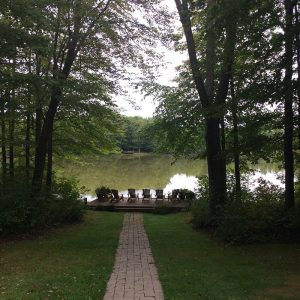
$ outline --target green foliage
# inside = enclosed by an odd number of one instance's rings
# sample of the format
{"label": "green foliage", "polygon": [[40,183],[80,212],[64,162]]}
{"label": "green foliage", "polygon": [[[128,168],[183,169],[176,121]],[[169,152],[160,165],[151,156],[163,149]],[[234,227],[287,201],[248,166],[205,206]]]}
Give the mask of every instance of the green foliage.
{"label": "green foliage", "polygon": [[202,116],[199,116],[199,103],[195,100],[196,98],[194,86],[192,85],[186,80],[183,85],[179,83],[178,88],[160,86],[156,84],[154,87],[149,87],[148,94],[154,94],[159,101],[159,104],[156,110],[152,130],[156,149],[160,152],[166,153],[170,153],[176,157],[185,156],[183,157],[198,158],[203,157],[205,153],[204,133]]}
{"label": "green foliage", "polygon": [[1,182],[0,197],[0,235],[7,234],[12,234],[38,230],[42,229],[46,227],[64,223],[78,222],[82,219],[84,206],[83,202],[79,200],[81,191],[77,186],[77,182],[73,180],[68,180],[63,178],[59,178],[54,181],[52,194],[45,190],[38,199],[32,198],[31,190],[31,186],[26,178],[22,174],[17,172],[13,181],[9,181]]}
{"label": "green foliage", "polygon": [[155,150],[154,146],[152,133],[153,133],[152,129],[153,125],[153,120],[140,117],[122,117],[122,130],[123,130],[122,134],[116,137],[119,146],[122,150],[127,151],[133,151],[152,152]]}
{"label": "green foliage", "polygon": [[218,217],[212,217],[209,213],[209,207],[207,195],[207,179],[203,178],[200,182],[200,188],[201,192],[198,200],[192,209],[193,217],[192,223],[197,228],[202,228],[212,230],[216,236],[227,243],[237,244],[252,243],[263,243],[273,241],[295,241],[299,240],[300,220],[300,212],[299,208],[286,212],[284,205],[284,195],[282,189],[262,179],[258,179],[258,186],[252,190],[242,188],[241,202],[236,200],[234,188],[232,182],[228,181],[228,194],[230,197],[225,205],[219,212]]}
{"label": "green foliage", "polygon": [[82,220],[83,214],[84,203],[80,199],[80,195],[83,194],[84,190],[83,188],[78,188],[78,181],[74,179],[58,178],[53,185],[53,191],[52,196],[50,199],[49,205],[52,213],[51,213],[54,218],[51,223],[58,222],[60,223],[65,222],[77,222]]}
{"label": "green foliage", "polygon": [[196,195],[193,191],[186,189],[179,189],[178,197],[178,201],[186,204],[186,209],[189,210],[190,210],[193,204],[195,203],[196,199]]}
{"label": "green foliage", "polygon": [[205,198],[200,199],[193,205],[191,210],[192,212],[193,217],[191,222],[195,228],[202,228],[207,229],[211,228],[211,225],[212,221],[211,216],[209,212],[209,202],[207,197],[203,197]]}
{"label": "green foliage", "polygon": [[20,232],[27,229],[35,226],[35,220],[31,219],[32,214],[33,216],[34,204],[31,199],[30,187],[27,183],[22,176],[14,175],[16,176],[15,181],[11,182],[6,181],[1,183],[0,194],[0,234],[9,233]]}
{"label": "green foliage", "polygon": [[95,192],[98,198],[98,200],[102,200],[107,199],[110,193],[111,193],[111,189],[107,187],[103,186],[97,188],[96,187]]}

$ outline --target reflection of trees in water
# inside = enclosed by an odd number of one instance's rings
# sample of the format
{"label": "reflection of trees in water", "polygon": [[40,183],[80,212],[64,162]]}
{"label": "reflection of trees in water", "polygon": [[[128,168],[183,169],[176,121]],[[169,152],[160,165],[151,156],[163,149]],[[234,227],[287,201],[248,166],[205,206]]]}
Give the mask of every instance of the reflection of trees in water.
{"label": "reflection of trees in water", "polygon": [[[93,193],[96,187],[103,185],[120,190],[126,190],[129,188],[133,188],[137,189],[148,188],[154,189],[163,188],[168,184],[171,177],[177,174],[185,174],[188,176],[195,176],[207,174],[207,166],[204,160],[196,160],[179,159],[172,165],[173,159],[170,155],[140,154],[133,155],[114,155],[102,156],[97,159],[88,159],[83,162],[63,162],[57,167],[58,173],[67,176],[73,175],[79,179],[81,184],[86,186]],[[264,173],[278,171],[276,164],[271,164],[262,161],[254,167]]]}
{"label": "reflection of trees in water", "polygon": [[79,179],[81,184],[86,186],[93,192],[96,187],[103,185],[122,190],[126,190],[131,187],[136,189],[149,188],[155,189],[160,188],[164,188],[168,183],[170,178],[176,174],[182,173],[191,176],[206,174],[206,162],[200,160],[194,161],[181,159],[172,164],[173,158],[167,155],[156,155],[150,154],[142,155],[136,154],[134,155],[115,155],[103,156],[93,161],[89,159],[86,164],[82,164],[74,162],[63,162],[58,168],[58,173],[68,176],[73,175]]}

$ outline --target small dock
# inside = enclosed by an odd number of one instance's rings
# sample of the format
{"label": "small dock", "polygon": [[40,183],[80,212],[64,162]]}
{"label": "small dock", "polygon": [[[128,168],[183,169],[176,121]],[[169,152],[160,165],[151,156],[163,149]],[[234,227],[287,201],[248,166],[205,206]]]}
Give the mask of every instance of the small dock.
{"label": "small dock", "polygon": [[171,202],[167,200],[160,200],[156,201],[156,199],[152,199],[149,201],[142,201],[142,199],[138,199],[134,202],[128,202],[128,198],[124,198],[124,199],[118,202],[100,201],[96,199],[87,203],[87,205],[90,209],[97,210],[117,211],[136,212],[151,212],[160,207],[164,208],[170,212],[178,212],[183,210],[186,208],[186,204],[181,202]]}

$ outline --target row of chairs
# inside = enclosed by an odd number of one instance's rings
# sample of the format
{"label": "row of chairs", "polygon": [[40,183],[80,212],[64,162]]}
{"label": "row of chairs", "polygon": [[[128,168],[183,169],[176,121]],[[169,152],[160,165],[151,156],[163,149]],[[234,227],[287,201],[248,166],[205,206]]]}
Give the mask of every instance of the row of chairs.
{"label": "row of chairs", "polygon": [[[179,193],[179,189],[175,189],[171,191],[173,192],[167,194],[167,196],[164,195],[164,190],[160,189],[155,190],[155,197],[152,197],[152,195],[150,191],[150,189],[143,189],[142,192],[142,202],[150,202],[153,198],[157,201],[165,201],[163,200],[172,201],[176,201],[178,198]],[[127,201],[132,203],[139,199],[139,194],[135,192],[137,191],[134,189],[128,189],[128,196]],[[111,190],[112,194],[112,197],[111,202],[118,202],[124,199],[124,198],[123,194],[119,195],[118,190]]]}

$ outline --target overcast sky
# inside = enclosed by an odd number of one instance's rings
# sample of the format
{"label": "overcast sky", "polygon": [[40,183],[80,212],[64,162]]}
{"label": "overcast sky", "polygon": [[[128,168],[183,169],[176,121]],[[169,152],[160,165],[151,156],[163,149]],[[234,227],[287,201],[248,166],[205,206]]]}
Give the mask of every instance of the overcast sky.
{"label": "overcast sky", "polygon": [[[143,95],[138,92],[132,88],[128,88],[128,92],[131,98],[139,109],[136,109],[132,104],[120,97],[116,99],[117,104],[121,113],[127,116],[133,116],[152,117],[153,113],[155,109],[156,105],[153,100],[148,97],[147,100],[143,99]],[[161,76],[157,78],[157,82],[164,84],[170,84],[174,78],[176,74],[176,66],[180,65],[185,56],[183,53],[176,52],[162,47],[159,51],[164,55],[165,67],[161,67],[159,71],[161,74]],[[170,11],[175,11],[176,9],[174,0],[164,0],[164,3],[169,7]],[[179,20],[178,25],[179,27]]]}

